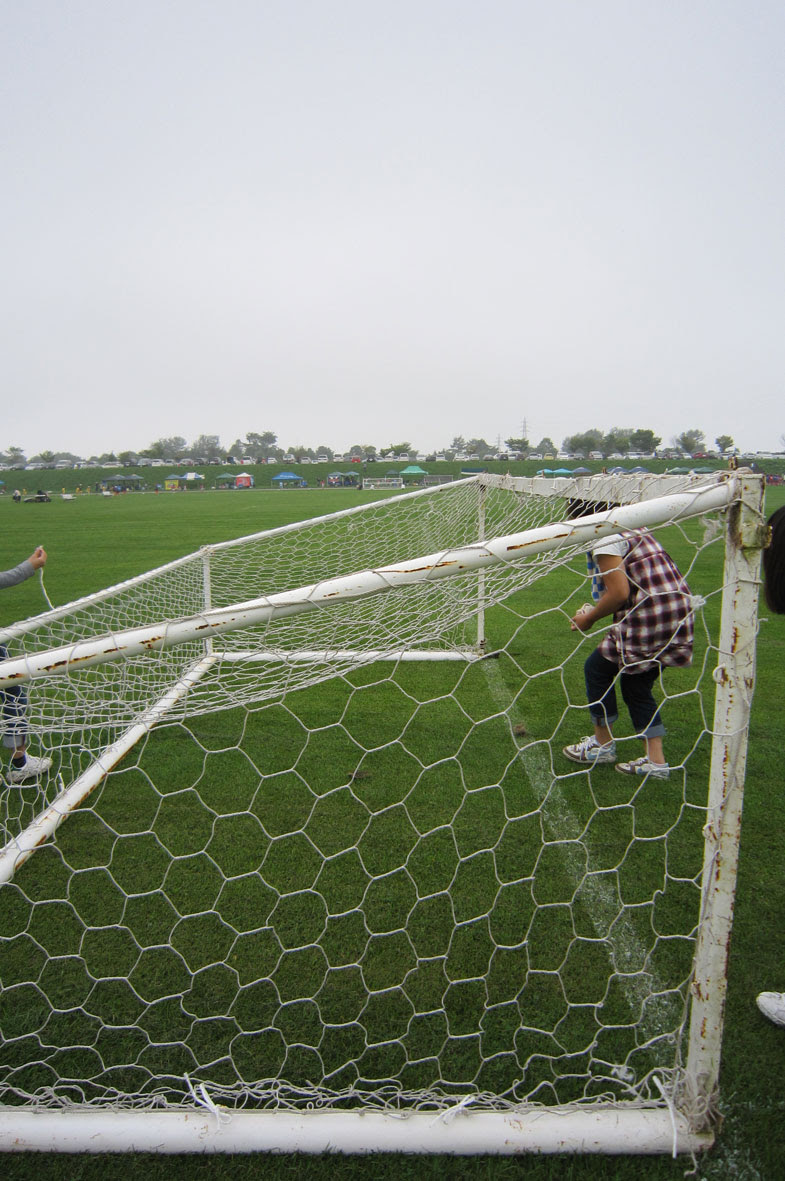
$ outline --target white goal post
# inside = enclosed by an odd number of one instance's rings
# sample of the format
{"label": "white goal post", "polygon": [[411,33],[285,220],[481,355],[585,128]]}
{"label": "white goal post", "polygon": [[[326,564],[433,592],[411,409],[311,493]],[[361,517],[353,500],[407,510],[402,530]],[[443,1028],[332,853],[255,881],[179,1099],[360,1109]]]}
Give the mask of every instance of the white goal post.
{"label": "white goal post", "polygon": [[363,490],[377,490],[386,489],[390,490],[401,489],[405,486],[402,477],[363,477],[361,486]]}
{"label": "white goal post", "polygon": [[[531,481],[485,474],[219,545],[4,630],[0,687],[6,698],[23,688],[31,739],[53,754],[53,775],[30,787],[3,789],[0,866],[0,1148],[81,1151],[691,1152],[712,1142],[755,647],[763,507],[763,478],[736,471],[705,479],[641,476]],[[697,637],[695,666],[661,682],[677,755],[666,787],[561,764],[560,746],[583,716],[581,663],[594,638],[569,639],[568,619],[587,592],[584,554],[595,538],[643,528],[663,530],[693,590]],[[595,510],[572,518],[575,500]]]}

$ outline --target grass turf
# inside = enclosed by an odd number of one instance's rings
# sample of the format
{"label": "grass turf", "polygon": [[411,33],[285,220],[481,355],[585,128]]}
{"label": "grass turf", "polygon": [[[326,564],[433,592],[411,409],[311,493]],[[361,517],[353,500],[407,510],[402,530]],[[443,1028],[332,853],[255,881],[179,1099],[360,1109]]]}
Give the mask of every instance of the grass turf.
{"label": "grass turf", "polygon": [[[701,1166],[701,1174],[726,1175],[732,1166],[737,1175],[776,1175],[771,1163],[782,1160],[782,1144],[769,1130],[779,1108],[771,1093],[783,1061],[783,1039],[757,1013],[752,1002],[759,988],[785,986],[777,976],[781,962],[782,930],[777,903],[783,888],[781,862],[771,825],[766,823],[776,784],[776,694],[771,693],[784,655],[782,620],[768,620],[762,625],[767,642],[760,647],[758,693],[754,711],[739,897],[739,917],[734,938],[728,1011],[728,1021],[722,1083],[727,1125],[717,1148]],[[0,503],[7,542],[17,541],[5,564],[10,565],[40,541],[51,551],[46,584],[53,601],[60,602],[193,549],[198,544],[281,523],[293,513],[316,514],[334,507],[336,494],[307,493],[307,502],[268,493],[217,496],[128,497],[19,507]],[[440,1172],[468,1175],[507,1176],[511,1168],[525,1167],[530,1175],[554,1176],[555,1162],[513,1162],[492,1160],[443,1162]],[[0,601],[6,621],[38,610],[37,588],[33,582],[5,593]],[[558,1176],[625,1176],[627,1163],[583,1160],[560,1163]],[[372,1168],[376,1176],[386,1169],[427,1177],[435,1162],[374,1160],[342,1163],[345,1170]],[[285,1158],[266,1162],[267,1171],[280,1170],[281,1175],[319,1175],[320,1162]],[[744,915],[748,892],[768,921],[755,922],[739,963],[738,944],[744,940]],[[635,1162],[636,1175],[672,1176],[676,1167],[665,1161]],[[243,1176],[251,1161],[215,1162],[224,1175]],[[69,1161],[58,1164],[55,1157],[46,1166],[76,1175]],[[363,494],[341,492],[341,506]],[[755,838],[758,842],[750,868],[747,850]],[[92,1162],[81,1160],[78,1168],[90,1169]],[[196,1163],[185,1161],[181,1168],[191,1171]],[[39,527],[49,525],[52,541]],[[150,1162],[146,1172],[159,1168],[158,1162]],[[770,508],[779,501],[770,495]],[[10,1158],[12,1169],[21,1162]]]}

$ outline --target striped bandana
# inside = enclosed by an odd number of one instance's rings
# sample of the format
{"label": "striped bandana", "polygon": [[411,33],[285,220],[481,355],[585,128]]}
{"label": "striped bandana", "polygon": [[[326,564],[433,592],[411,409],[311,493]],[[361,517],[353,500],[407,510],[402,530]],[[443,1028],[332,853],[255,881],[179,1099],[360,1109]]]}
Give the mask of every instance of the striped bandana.
{"label": "striped bandana", "polygon": [[591,597],[594,602],[598,602],[605,589],[604,583],[598,566],[591,552],[586,553],[588,573],[591,579]]}

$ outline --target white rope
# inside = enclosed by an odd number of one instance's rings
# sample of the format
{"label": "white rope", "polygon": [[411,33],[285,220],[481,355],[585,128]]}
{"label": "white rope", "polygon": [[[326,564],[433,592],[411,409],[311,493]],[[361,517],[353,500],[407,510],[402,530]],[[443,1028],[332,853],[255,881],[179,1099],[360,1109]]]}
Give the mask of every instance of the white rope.
{"label": "white rope", "polygon": [[40,586],[44,599],[50,609],[53,611],[54,607],[47,593],[44,583],[43,565],[38,570]]}
{"label": "white rope", "polygon": [[221,1124],[230,1122],[231,1118],[229,1113],[221,1110],[208,1093],[204,1084],[200,1083],[197,1089],[195,1089],[187,1073],[184,1076],[190,1094],[197,1105],[204,1107],[216,1118],[216,1129],[220,1129]]}
{"label": "white rope", "polygon": [[460,1099],[457,1103],[442,1111],[432,1120],[430,1126],[433,1126],[439,1122],[450,1123],[459,1114],[465,1111],[468,1106],[475,1100],[476,1096],[472,1094],[468,1094]]}
{"label": "white rope", "polygon": [[667,1107],[672,1127],[672,1158],[676,1160],[678,1151],[678,1134],[675,1109],[671,1098],[659,1078],[654,1074],[653,1081],[660,1093]]}

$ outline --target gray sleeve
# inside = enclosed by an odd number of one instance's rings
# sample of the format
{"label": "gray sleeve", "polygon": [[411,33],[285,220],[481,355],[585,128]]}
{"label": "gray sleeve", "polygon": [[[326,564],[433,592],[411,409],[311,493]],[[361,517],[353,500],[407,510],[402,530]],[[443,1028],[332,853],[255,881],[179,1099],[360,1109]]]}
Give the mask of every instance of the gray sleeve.
{"label": "gray sleeve", "polygon": [[32,565],[29,560],[25,560],[16,567],[6,571],[0,571],[0,588],[6,588],[15,585],[24,581],[30,577],[35,573],[35,569]]}

